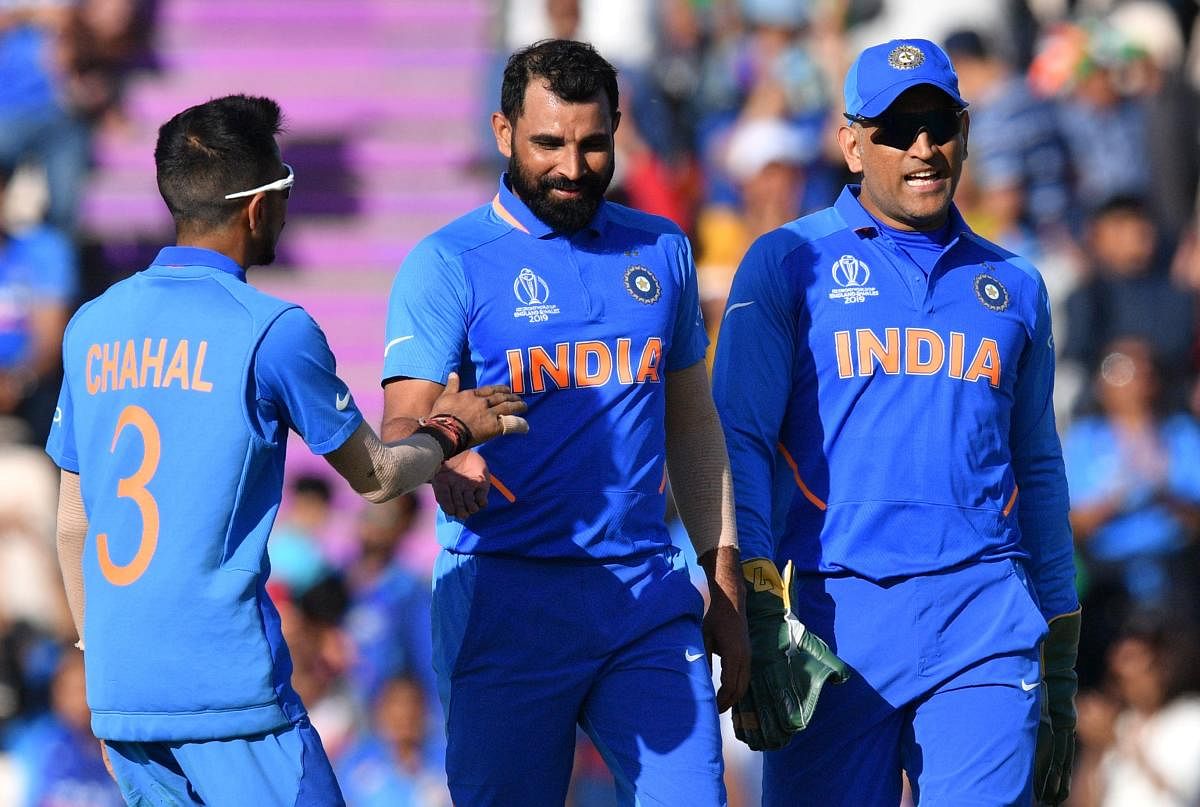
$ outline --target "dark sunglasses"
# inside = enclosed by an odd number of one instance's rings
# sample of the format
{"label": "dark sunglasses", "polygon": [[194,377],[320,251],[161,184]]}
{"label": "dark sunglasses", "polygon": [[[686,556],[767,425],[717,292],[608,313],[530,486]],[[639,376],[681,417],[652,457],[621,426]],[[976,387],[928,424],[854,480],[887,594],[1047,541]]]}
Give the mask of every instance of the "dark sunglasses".
{"label": "dark sunglasses", "polygon": [[921,131],[927,131],[933,144],[943,145],[959,134],[961,130],[963,109],[941,108],[917,113],[887,112],[875,118],[870,118],[842,113],[849,121],[876,128],[871,141],[896,149],[906,150],[913,144]]}

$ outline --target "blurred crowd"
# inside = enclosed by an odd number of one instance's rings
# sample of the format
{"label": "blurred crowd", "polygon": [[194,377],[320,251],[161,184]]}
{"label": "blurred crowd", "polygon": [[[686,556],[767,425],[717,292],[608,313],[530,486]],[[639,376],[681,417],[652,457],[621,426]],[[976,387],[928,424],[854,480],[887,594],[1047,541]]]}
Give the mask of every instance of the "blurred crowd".
{"label": "blurred crowd", "polygon": [[[921,35],[943,43],[955,62],[971,117],[969,157],[956,202],[972,228],[1036,263],[1052,293],[1059,364],[1056,403],[1070,486],[1084,624],[1074,805],[1200,805],[1200,383],[1198,180],[1200,172],[1200,50],[1196,0],[659,0],[509,0],[494,6],[494,57],[485,72],[476,170],[489,176],[503,167],[485,130],[507,53],[545,35],[589,40],[621,70],[623,110],[613,199],[674,219],[693,239],[706,318],[714,341],[732,275],[750,242],[776,226],[829,204],[848,180],[832,135],[841,119],[841,80],[858,49],[892,37]],[[81,662],[58,579],[53,539],[57,476],[39,448],[53,416],[63,325],[81,300],[79,207],[96,131],[122,125],[121,94],[129,75],[151,67],[151,0],[0,0],[0,703],[0,805],[95,807],[120,803],[89,732]],[[359,509],[330,478],[295,472],[270,548],[272,594],[284,619],[297,689],[309,707],[352,805],[448,805],[441,772],[442,737],[429,627],[432,504],[425,493]],[[581,738],[572,801],[578,807],[615,803],[599,753]],[[756,758],[729,738],[728,782],[732,807],[757,804]]]}

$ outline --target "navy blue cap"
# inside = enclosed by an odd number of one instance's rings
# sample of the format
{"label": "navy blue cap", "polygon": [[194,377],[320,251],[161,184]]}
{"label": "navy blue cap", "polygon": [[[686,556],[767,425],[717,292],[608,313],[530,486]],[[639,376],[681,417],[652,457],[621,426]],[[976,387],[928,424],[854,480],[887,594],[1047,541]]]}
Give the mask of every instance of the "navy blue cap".
{"label": "navy blue cap", "polygon": [[879,116],[905,91],[915,86],[927,84],[942,90],[957,104],[965,108],[968,104],[959,94],[957,75],[947,54],[933,42],[923,39],[900,39],[867,48],[857,58],[847,74],[844,87],[845,112],[852,116],[870,118]]}

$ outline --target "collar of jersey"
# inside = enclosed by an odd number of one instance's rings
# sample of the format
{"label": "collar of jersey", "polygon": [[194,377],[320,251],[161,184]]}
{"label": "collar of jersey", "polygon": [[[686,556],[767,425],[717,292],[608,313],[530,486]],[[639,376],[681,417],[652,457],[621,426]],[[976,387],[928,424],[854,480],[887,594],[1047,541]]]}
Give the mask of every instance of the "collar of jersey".
{"label": "collar of jersey", "polygon": [[[508,224],[538,239],[557,234],[553,229],[531,212],[527,206],[510,190],[507,171],[501,177],[498,191],[492,202],[493,212]],[[599,233],[606,218],[606,204],[602,203],[595,216],[584,229]]]}
{"label": "collar of jersey", "polygon": [[246,281],[245,270],[230,258],[222,253],[199,247],[169,246],[161,249],[151,267],[167,268],[190,267],[216,269],[232,275],[244,282]]}
{"label": "collar of jersey", "polygon": [[[870,236],[874,237],[884,235],[880,231],[875,220],[862,205],[859,199],[862,185],[852,184],[845,187],[835,203],[834,207],[850,229],[861,237]],[[949,211],[949,220],[950,228],[947,250],[961,234],[970,230],[957,208],[952,201]]]}

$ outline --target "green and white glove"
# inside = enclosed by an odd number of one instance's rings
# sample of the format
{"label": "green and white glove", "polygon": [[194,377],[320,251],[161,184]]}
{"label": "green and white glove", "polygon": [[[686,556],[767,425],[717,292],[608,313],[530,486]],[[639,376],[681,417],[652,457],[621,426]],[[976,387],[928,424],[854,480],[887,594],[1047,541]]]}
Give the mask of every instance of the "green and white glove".
{"label": "green and white glove", "polygon": [[841,683],[849,678],[850,670],[821,639],[809,631],[794,615],[791,608],[791,591],[794,566],[789,560],[782,579],[773,561],[755,557],[742,563],[747,593],[746,599],[751,651],[751,681],[747,692],[734,708],[733,719],[736,736],[754,750],[772,750],[784,747],[793,734],[805,728],[811,720],[822,688],[826,682]]}
{"label": "green and white glove", "polygon": [[1076,719],[1075,698],[1078,686],[1075,668],[1078,652],[1082,612],[1078,611],[1053,618],[1049,624],[1049,632],[1042,645],[1043,693],[1035,762],[1034,795],[1039,802],[1046,805],[1057,805],[1063,803],[1069,795],[1075,740]]}

